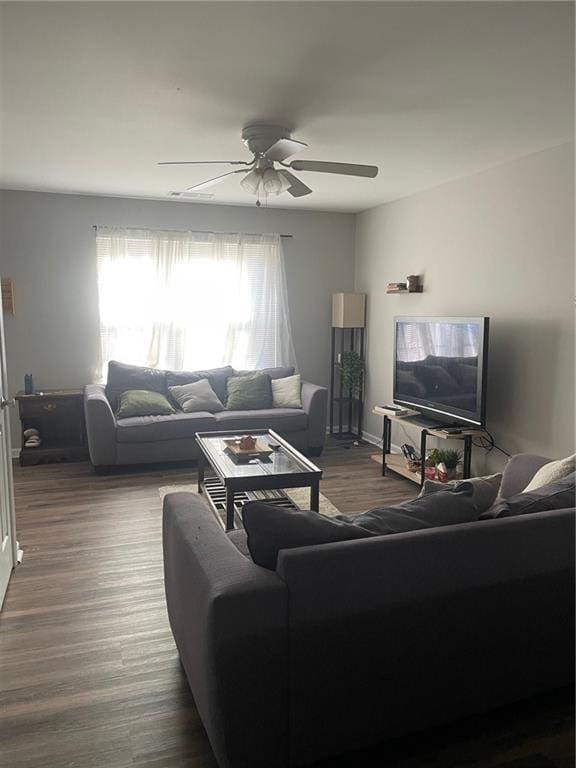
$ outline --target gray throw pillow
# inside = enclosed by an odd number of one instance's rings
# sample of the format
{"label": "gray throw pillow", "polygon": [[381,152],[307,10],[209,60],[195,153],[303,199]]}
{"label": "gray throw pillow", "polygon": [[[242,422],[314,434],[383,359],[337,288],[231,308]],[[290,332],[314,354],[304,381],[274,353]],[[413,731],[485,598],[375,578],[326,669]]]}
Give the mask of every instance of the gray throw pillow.
{"label": "gray throw pillow", "polygon": [[497,497],[503,477],[502,473],[487,476],[471,478],[464,481],[460,480],[455,480],[444,483],[432,480],[425,480],[424,484],[419,495],[421,497],[431,494],[451,489],[458,489],[463,482],[470,484],[473,492],[472,495],[473,501],[477,508],[478,514],[482,513],[492,506]]}
{"label": "gray throw pillow", "polygon": [[139,416],[169,415],[175,412],[165,395],[160,393],[146,390],[129,390],[120,394],[119,404],[116,414],[116,418],[120,419]]}
{"label": "gray throw pillow", "polygon": [[166,395],[166,371],[151,368],[131,365],[111,360],[108,365],[108,375],[106,387],[106,395],[114,411],[117,407],[119,399],[122,393],[131,390],[143,390],[159,392]]}
{"label": "gray throw pillow", "polygon": [[406,502],[395,506],[374,508],[363,514],[353,518],[353,524],[364,528],[376,534],[385,535],[476,521],[478,517],[478,511],[473,498],[473,489],[469,481],[462,481],[457,488],[451,488]]}
{"label": "gray throw pillow", "polygon": [[224,410],[224,407],[211,386],[208,379],[202,379],[196,382],[190,383],[180,386],[174,386],[170,387],[170,393],[181,409],[184,413],[201,412],[215,413]]}
{"label": "gray throw pillow", "polygon": [[230,366],[226,366],[218,368],[188,372],[190,371],[166,371],[166,381],[168,389],[174,386],[180,386],[206,379],[209,381],[212,388],[222,403],[225,404],[226,400],[226,384],[229,377],[235,375],[234,369]]}
{"label": "gray throw pillow", "polygon": [[506,499],[500,499],[479,517],[481,519],[490,519],[515,516],[557,509],[574,508],[575,504],[575,474],[574,472],[560,480],[532,491],[524,491]]}
{"label": "gray throw pillow", "polygon": [[247,534],[247,546],[253,561],[264,568],[275,570],[280,550],[328,543],[353,539],[367,538],[374,535],[369,531],[349,523],[335,520],[311,511],[293,510],[256,501],[245,504],[242,511],[243,524]]}
{"label": "gray throw pillow", "polygon": [[266,374],[254,374],[238,377],[232,377],[227,380],[227,395],[226,406],[227,410],[248,410],[267,409],[273,407],[273,401],[270,376]]}

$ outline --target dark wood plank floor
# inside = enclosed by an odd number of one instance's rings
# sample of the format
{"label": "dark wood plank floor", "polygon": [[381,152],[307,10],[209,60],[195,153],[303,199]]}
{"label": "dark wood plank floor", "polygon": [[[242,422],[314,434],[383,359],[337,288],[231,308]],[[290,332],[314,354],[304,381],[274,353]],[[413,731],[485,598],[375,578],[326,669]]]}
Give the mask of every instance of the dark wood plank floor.
{"label": "dark wood plank floor", "polygon": [[[215,762],[181,669],[167,622],[162,581],[159,486],[192,482],[193,469],[158,469],[96,477],[88,463],[15,468],[18,535],[26,555],[12,579],[0,619],[0,764],[17,768],[186,768],[215,768]],[[485,766],[516,768],[566,768],[573,765],[572,693],[559,692],[486,716],[330,763],[332,768],[358,766],[479,768]],[[381,479],[380,468],[369,459],[372,447],[346,448],[330,447],[319,462],[324,470],[322,490],[342,512],[353,512],[384,501],[393,502],[416,495],[417,487],[400,478]]]}

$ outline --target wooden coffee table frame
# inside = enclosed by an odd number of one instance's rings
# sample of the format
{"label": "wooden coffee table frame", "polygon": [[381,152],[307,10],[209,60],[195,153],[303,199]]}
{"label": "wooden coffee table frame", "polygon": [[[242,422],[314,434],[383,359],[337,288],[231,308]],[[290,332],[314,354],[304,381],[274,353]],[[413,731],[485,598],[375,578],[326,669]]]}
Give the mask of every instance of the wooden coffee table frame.
{"label": "wooden coffee table frame", "polygon": [[239,436],[239,431],[205,432],[195,433],[198,447],[198,492],[207,498],[220,521],[210,493],[206,486],[205,471],[207,466],[215,473],[225,490],[226,500],[226,531],[234,530],[235,494],[241,492],[275,490],[304,487],[310,487],[310,508],[314,511],[319,512],[319,487],[322,471],[288,442],[270,429],[261,429],[249,431],[252,436],[267,435],[294,459],[303,466],[302,472],[292,472],[273,474],[256,474],[252,476],[236,476],[226,474],[217,464],[213,463],[209,452],[203,443],[203,439],[214,438],[226,438]]}

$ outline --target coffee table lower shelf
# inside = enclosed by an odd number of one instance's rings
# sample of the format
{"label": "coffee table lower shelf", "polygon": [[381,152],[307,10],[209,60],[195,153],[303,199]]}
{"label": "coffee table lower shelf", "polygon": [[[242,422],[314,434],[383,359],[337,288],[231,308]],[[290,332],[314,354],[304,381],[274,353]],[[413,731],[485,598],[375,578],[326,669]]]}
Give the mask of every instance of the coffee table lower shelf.
{"label": "coffee table lower shelf", "polygon": [[[273,489],[275,490],[262,490],[236,491],[234,495],[234,512],[235,526],[242,525],[240,512],[245,503],[257,500],[285,508],[297,510],[299,508],[283,490]],[[219,523],[226,529],[226,488],[217,476],[204,477],[202,484],[202,489]]]}

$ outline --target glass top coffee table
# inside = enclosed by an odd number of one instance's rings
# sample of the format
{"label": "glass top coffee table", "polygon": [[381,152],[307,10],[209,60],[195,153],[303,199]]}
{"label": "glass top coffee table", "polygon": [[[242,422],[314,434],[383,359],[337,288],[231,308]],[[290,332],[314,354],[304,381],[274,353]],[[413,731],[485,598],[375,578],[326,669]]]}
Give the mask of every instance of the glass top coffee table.
{"label": "glass top coffee table", "polygon": [[[260,444],[273,450],[267,457],[239,460],[232,455],[226,441],[242,437],[237,431],[213,432],[196,432],[196,439],[199,450],[198,463],[198,492],[206,496],[219,519],[218,510],[224,508],[226,517],[226,530],[234,529],[234,517],[237,510],[237,496],[243,495],[242,502],[251,498],[245,492],[260,491],[276,491],[269,499],[287,499],[280,489],[310,487],[310,509],[319,512],[319,483],[322,476],[322,471],[280,436],[271,430],[251,430],[248,434],[256,438]],[[213,470],[216,478],[204,476],[207,465]],[[264,502],[269,500],[264,493],[261,497]]]}

